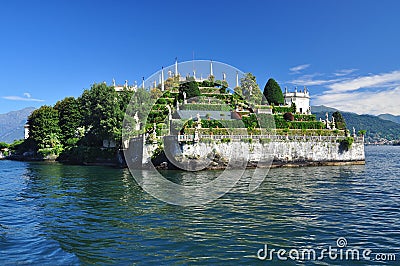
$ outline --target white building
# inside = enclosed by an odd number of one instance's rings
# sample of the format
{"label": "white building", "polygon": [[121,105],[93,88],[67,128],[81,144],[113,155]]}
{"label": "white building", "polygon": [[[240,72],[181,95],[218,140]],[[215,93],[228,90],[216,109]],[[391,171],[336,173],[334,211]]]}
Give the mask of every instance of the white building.
{"label": "white building", "polygon": [[29,137],[29,125],[27,122],[24,126],[24,139],[28,139]]}
{"label": "white building", "polygon": [[302,92],[301,90],[298,92],[296,87],[294,92],[288,92],[287,88],[285,88],[285,91],[283,95],[284,97],[285,105],[291,106],[293,102],[296,106],[296,113],[305,114],[311,114],[310,99],[309,90],[308,92],[306,86]]}

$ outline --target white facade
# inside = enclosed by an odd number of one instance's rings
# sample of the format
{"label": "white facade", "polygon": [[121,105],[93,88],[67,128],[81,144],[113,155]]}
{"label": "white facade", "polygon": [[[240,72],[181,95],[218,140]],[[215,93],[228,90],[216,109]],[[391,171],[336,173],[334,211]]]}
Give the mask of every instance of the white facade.
{"label": "white facade", "polygon": [[24,127],[24,139],[28,139],[29,137],[29,124],[25,124]]}
{"label": "white facade", "polygon": [[291,106],[294,102],[296,106],[296,113],[305,114],[311,114],[310,101],[310,97],[309,92],[306,87],[305,89],[304,87],[304,91],[297,91],[297,87],[294,92],[288,92],[287,87],[285,90],[284,97],[285,105]]}

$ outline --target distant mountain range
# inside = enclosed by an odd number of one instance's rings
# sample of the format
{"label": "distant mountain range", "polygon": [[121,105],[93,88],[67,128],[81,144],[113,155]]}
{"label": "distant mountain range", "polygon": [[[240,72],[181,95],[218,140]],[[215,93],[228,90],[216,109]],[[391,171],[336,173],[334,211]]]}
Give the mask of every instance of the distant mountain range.
{"label": "distant mountain range", "polygon": [[14,140],[23,139],[24,137],[24,126],[26,123],[28,117],[32,112],[36,108],[32,107],[28,107],[21,110],[16,111],[12,111],[5,114],[0,114],[0,142],[12,143]]}
{"label": "distant mountain range", "polygon": [[400,123],[400,116],[396,116],[391,114],[380,114],[382,115],[378,115],[378,117],[384,120],[388,120],[396,123]]}
{"label": "distant mountain range", "polygon": [[[382,142],[389,141],[400,140],[400,117],[392,115],[386,114],[377,116],[369,115],[359,115],[354,113],[348,112],[344,112],[340,111],[345,119],[348,129],[352,130],[353,126],[357,131],[362,130],[367,130],[366,138],[366,142]],[[331,116],[333,112],[338,111],[339,110],[332,108],[324,106],[312,106],[312,113],[316,115],[318,120],[320,118],[325,119],[326,111]]]}

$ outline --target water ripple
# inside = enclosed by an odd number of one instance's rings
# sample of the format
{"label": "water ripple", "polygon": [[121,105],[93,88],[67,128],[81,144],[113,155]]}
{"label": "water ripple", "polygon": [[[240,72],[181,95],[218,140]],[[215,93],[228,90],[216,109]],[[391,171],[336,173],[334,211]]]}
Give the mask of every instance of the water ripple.
{"label": "water ripple", "polygon": [[[376,250],[397,252],[400,261],[400,189],[398,185],[400,176],[400,164],[397,160],[400,151],[399,147],[367,147],[367,166],[315,167],[296,169],[271,169],[263,184],[255,191],[246,194],[252,171],[248,170],[235,188],[220,199],[206,206],[188,207],[172,206],[159,201],[143,191],[130,176],[127,170],[98,167],[67,166],[58,164],[28,163],[0,161],[1,188],[0,193],[0,236],[1,264],[132,264],[256,264],[262,262],[257,260],[256,253],[265,244],[277,248],[326,248],[330,245],[335,246],[337,237],[346,237],[349,247],[368,248]],[[190,184],[212,180],[218,172],[213,171],[196,173],[171,171],[165,173],[172,181]],[[316,265],[341,264],[333,261],[315,261]],[[311,262],[289,261],[288,265],[307,264]]]}

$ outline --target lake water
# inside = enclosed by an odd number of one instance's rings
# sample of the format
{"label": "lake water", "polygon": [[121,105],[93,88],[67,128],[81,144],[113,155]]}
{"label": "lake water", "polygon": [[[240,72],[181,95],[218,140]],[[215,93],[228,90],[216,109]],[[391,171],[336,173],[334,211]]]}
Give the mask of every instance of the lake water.
{"label": "lake water", "polygon": [[[400,147],[372,147],[366,147],[367,164],[363,166],[315,167],[292,169],[272,169],[260,187],[252,193],[246,193],[243,184],[239,184],[234,190],[213,202],[203,207],[185,207],[170,205],[153,198],[139,187],[126,169],[117,169],[102,167],[69,166],[55,163],[38,163],[7,161],[0,161],[0,264],[53,264],[63,265],[78,264],[197,264],[264,264],[268,262],[257,259],[257,252],[267,244],[269,248],[295,249],[308,248],[321,249],[337,245],[336,240],[341,237],[346,238],[348,248],[371,249],[373,253],[394,253],[399,264],[400,258]],[[214,171],[193,173],[175,171],[167,173],[173,180],[207,179],[218,173]],[[325,259],[321,261],[294,261],[290,259],[282,264],[293,265],[297,263],[325,265],[336,264],[355,264],[356,261],[347,262]],[[359,261],[358,265],[375,264],[379,261]],[[396,264],[396,262],[382,262],[382,264]],[[251,170],[247,170],[246,175],[251,177]]]}

